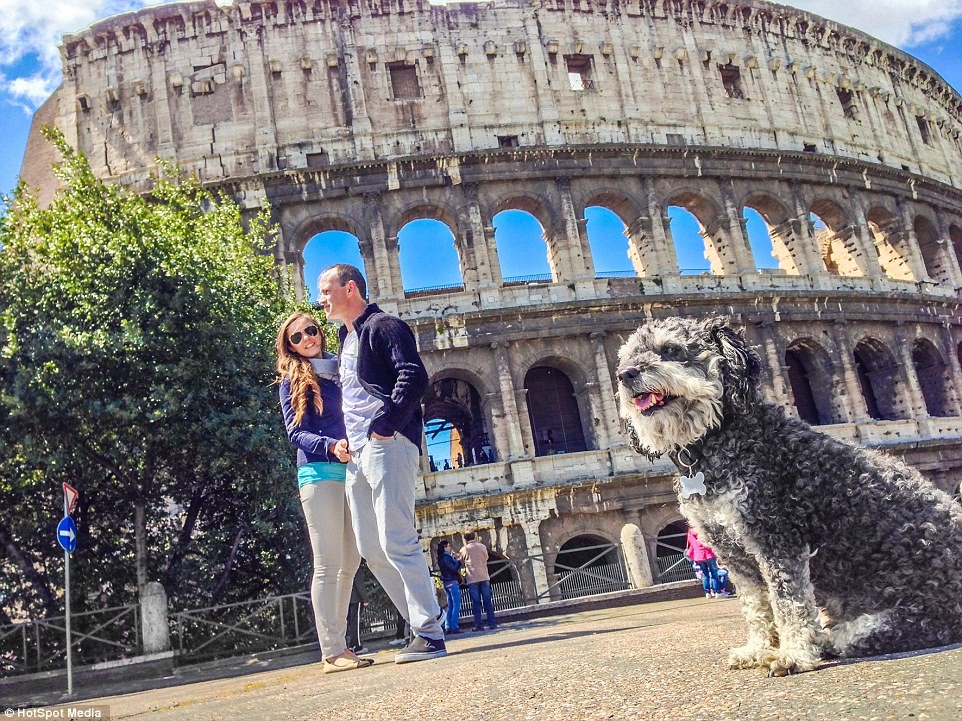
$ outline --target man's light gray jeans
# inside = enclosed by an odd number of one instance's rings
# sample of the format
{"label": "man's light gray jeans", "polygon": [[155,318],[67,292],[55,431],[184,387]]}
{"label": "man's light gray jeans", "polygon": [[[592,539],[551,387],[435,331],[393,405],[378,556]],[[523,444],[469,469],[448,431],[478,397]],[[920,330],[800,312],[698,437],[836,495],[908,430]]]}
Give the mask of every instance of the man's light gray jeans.
{"label": "man's light gray jeans", "polygon": [[396,432],[390,440],[371,439],[352,457],[347,469],[347,496],[359,552],[394,604],[405,615],[415,634],[432,639],[444,639],[443,630],[437,618],[440,613],[434,586],[417,534],[414,507],[419,454],[418,448],[402,435]]}

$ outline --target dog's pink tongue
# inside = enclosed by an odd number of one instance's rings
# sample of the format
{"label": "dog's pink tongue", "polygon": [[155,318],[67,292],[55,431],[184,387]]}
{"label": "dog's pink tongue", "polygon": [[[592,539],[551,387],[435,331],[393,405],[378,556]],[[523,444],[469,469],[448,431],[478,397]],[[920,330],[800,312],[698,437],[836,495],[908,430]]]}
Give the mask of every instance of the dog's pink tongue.
{"label": "dog's pink tongue", "polygon": [[635,404],[638,409],[643,411],[648,409],[661,401],[664,397],[664,395],[656,392],[657,393],[650,393],[641,395],[635,398]]}

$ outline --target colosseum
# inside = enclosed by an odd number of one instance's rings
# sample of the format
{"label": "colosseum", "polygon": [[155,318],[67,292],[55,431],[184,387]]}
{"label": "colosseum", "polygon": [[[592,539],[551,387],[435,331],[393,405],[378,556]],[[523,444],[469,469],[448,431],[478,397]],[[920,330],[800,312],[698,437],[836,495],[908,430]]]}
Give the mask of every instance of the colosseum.
{"label": "colosseum", "polygon": [[[34,125],[57,124],[104,178],[141,190],[160,156],[223,190],[252,212],[268,200],[281,231],[274,254],[305,291],[303,251],[311,239],[334,230],[354,238],[375,300],[413,326],[433,383],[425,397],[426,418],[451,432],[459,457],[445,470],[425,455],[417,493],[423,545],[477,528],[500,564],[494,581],[503,603],[552,599],[689,578],[677,540],[685,527],[674,499],[672,466],[632,454],[619,430],[612,371],[621,341],[644,319],[674,314],[730,316],[766,361],[765,395],[828,433],[904,457],[944,490],[955,492],[962,477],[962,322],[958,311],[962,280],[962,98],[925,64],[869,35],[805,12],[760,0],[513,0],[433,6],[426,0],[295,0],[217,5],[210,0],[161,6],[104,20],[62,41],[64,82],[38,113]],[[417,219],[443,224],[453,239],[435,253],[456,252],[459,280],[439,287],[408,287],[398,235]],[[495,216],[510,210],[538,221],[550,275],[508,270]],[[619,272],[602,267],[586,216],[600,208],[624,227],[625,265]],[[52,192],[50,148],[33,131],[22,176],[45,194]],[[703,269],[684,267],[675,217],[691,217]],[[758,215],[774,262],[761,264],[745,220]]]}

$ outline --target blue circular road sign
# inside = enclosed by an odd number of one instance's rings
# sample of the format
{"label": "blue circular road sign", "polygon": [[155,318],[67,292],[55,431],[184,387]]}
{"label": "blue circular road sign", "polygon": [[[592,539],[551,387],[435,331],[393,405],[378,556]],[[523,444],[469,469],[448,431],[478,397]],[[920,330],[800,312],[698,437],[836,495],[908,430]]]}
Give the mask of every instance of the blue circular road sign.
{"label": "blue circular road sign", "polygon": [[77,531],[75,523],[71,517],[65,516],[58,525],[57,532],[57,540],[60,546],[68,553],[73,553],[76,548],[77,542]]}

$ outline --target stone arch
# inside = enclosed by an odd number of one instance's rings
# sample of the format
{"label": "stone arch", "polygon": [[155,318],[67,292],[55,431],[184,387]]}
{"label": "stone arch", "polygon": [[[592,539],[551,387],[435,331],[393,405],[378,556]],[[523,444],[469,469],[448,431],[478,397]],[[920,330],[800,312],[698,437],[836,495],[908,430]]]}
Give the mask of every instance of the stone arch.
{"label": "stone arch", "polygon": [[644,266],[637,248],[630,241],[627,226],[618,214],[605,206],[594,205],[584,208],[585,233],[592,258],[596,278],[629,277],[637,277],[643,272]]}
{"label": "stone arch", "polygon": [[669,229],[669,235],[679,257],[679,270],[683,272],[684,258],[690,246],[694,245],[693,238],[689,236],[680,241],[675,230],[680,227],[672,208],[678,208],[690,214],[698,223],[698,231],[704,251],[704,257],[708,261],[711,275],[737,274],[737,265],[733,249],[729,248],[727,239],[722,230],[721,222],[724,218],[723,205],[705,194],[688,189],[681,189],[668,196],[663,205],[672,219]]}
{"label": "stone arch", "polygon": [[[446,369],[432,379],[422,398],[428,453],[432,471],[443,470],[446,459],[449,468],[479,465],[491,462],[497,458],[497,450],[494,443],[490,417],[485,412],[483,399],[487,393],[483,382],[472,373],[458,369]],[[447,438],[448,449],[438,447],[437,438]],[[434,450],[447,452],[437,454]],[[432,421],[443,421],[439,425]]]}
{"label": "stone arch", "polygon": [[548,240],[548,234],[541,220],[526,210],[515,208],[510,208],[497,212],[492,218],[495,248],[502,277],[503,284],[507,286],[538,282],[556,282],[560,277],[560,270],[554,244]]}
{"label": "stone arch", "polygon": [[590,416],[587,400],[577,389],[585,389],[584,375],[579,379],[572,380],[567,370],[578,367],[563,359],[549,358],[531,365],[524,376],[528,414],[537,456],[586,451],[588,447],[589,430],[585,426]]}
{"label": "stone arch", "polygon": [[962,226],[952,223],[949,227],[949,238],[952,249],[960,266],[962,266]]}
{"label": "stone arch", "polygon": [[742,204],[744,218],[745,209],[751,209],[758,213],[766,225],[772,248],[772,256],[777,260],[779,269],[787,275],[800,275],[807,271],[804,252],[800,245],[801,239],[792,214],[788,207],[778,198],[766,192],[753,191],[744,200]]}
{"label": "stone arch", "polygon": [[594,189],[586,198],[583,203],[582,210],[595,206],[606,208],[612,212],[627,226],[646,211],[634,199],[622,192],[611,188]]}
{"label": "stone arch", "polygon": [[[457,216],[454,210],[441,203],[414,202],[392,215],[386,227],[390,228],[389,237],[396,237],[397,262],[405,297],[414,297],[463,290],[464,286],[462,247],[458,236],[459,228]],[[430,277],[426,273],[422,258],[426,256],[432,258]]]}
{"label": "stone arch", "polygon": [[337,215],[324,215],[309,218],[296,227],[291,234],[292,245],[296,253],[295,259],[294,281],[309,299],[316,299],[317,281],[319,274],[328,267],[336,263],[349,263],[358,267],[369,282],[368,270],[362,253],[361,226],[352,219]]}
{"label": "stone arch", "polygon": [[552,598],[565,599],[621,590],[628,588],[627,576],[621,555],[618,551],[618,540],[613,541],[603,532],[593,529],[579,531],[560,544],[548,567],[549,582],[554,586]]}
{"label": "stone arch", "polygon": [[[525,605],[524,595],[519,572],[509,557],[489,548],[489,556],[487,566],[490,582],[493,606],[497,612],[504,609],[520,607]],[[462,609],[470,610],[470,609],[462,600]],[[462,616],[468,615],[462,612]]]}
{"label": "stone arch", "polygon": [[849,215],[838,203],[829,198],[821,197],[813,201],[809,207],[809,213],[815,217],[814,237],[827,272],[846,277],[856,277],[865,275],[857,261],[859,255],[857,237]]}
{"label": "stone arch", "polygon": [[905,234],[896,215],[881,205],[875,205],[868,212],[866,218],[878,255],[879,265],[886,276],[894,280],[915,281],[916,277],[909,261],[910,256]]}
{"label": "stone arch", "polygon": [[901,375],[898,363],[888,344],[877,338],[867,335],[856,343],[853,352],[856,371],[859,380],[863,398],[870,416],[878,420],[898,420],[910,418],[910,401],[908,391]]}
{"label": "stone arch", "polygon": [[810,337],[795,338],[785,348],[785,362],[796,409],[800,418],[813,425],[823,425],[839,422],[841,415],[838,409],[834,407],[835,401],[839,394],[834,391],[837,385],[830,354],[818,342]]}
{"label": "stone arch", "polygon": [[310,240],[317,235],[330,231],[338,231],[347,233],[361,239],[366,237],[363,230],[363,224],[343,215],[322,215],[308,218],[295,227],[290,234],[291,242],[290,249],[302,253]]}
{"label": "stone arch", "polygon": [[656,583],[666,583],[676,581],[695,579],[695,573],[691,562],[684,554],[687,538],[688,524],[683,518],[669,522],[658,530],[655,551],[657,570]]}
{"label": "stone arch", "polygon": [[940,238],[936,224],[924,215],[917,215],[913,223],[916,239],[926,272],[931,280],[941,285],[951,285],[951,274],[945,239]]}
{"label": "stone arch", "polygon": [[549,202],[539,195],[529,192],[514,190],[497,199],[491,204],[492,210],[492,218],[499,213],[510,210],[519,210],[527,213],[535,218],[541,226],[546,236],[553,235],[561,225],[559,218]]}
{"label": "stone arch", "polygon": [[917,338],[913,344],[912,353],[913,366],[920,386],[928,415],[934,417],[945,417],[954,415],[955,400],[952,388],[951,370],[938,349],[932,342],[924,338]]}

